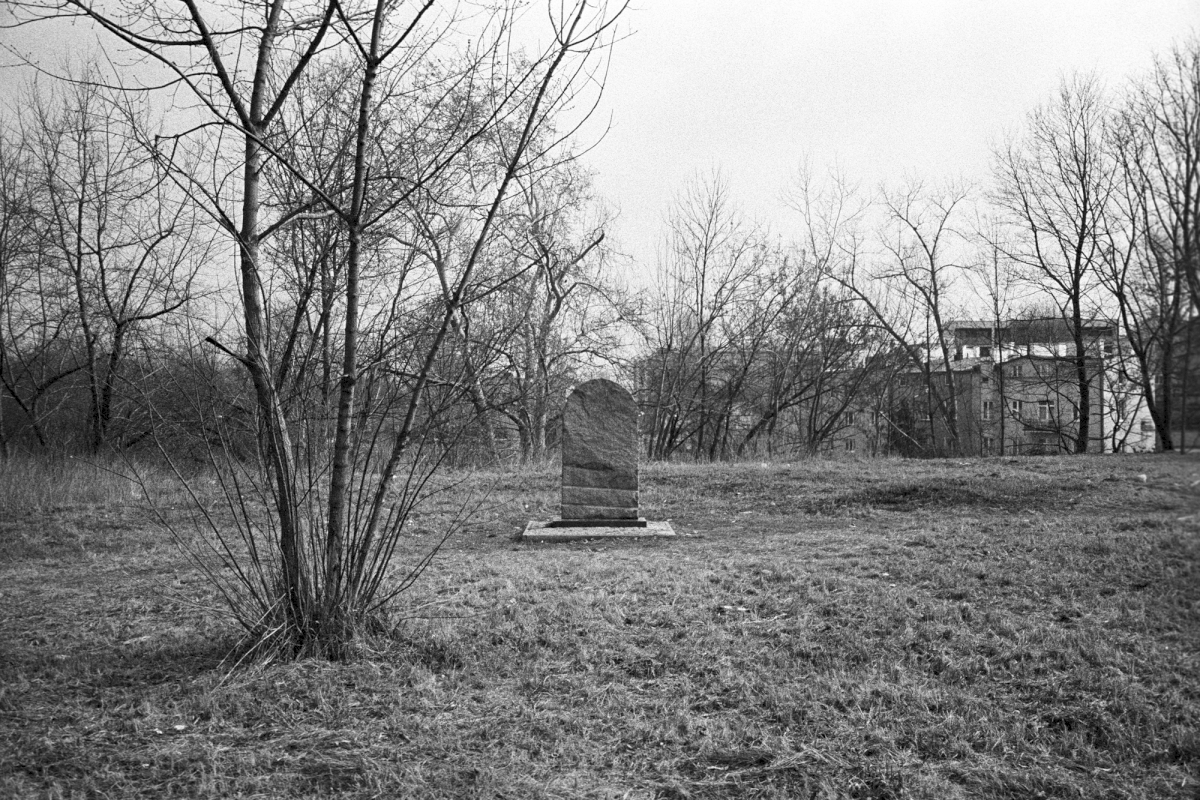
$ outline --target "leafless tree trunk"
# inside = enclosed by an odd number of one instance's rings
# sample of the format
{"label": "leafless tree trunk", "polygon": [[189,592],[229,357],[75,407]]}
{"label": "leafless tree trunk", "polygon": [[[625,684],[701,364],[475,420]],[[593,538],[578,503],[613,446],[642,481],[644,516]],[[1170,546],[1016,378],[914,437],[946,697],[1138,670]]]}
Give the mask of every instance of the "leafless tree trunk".
{"label": "leafless tree trunk", "polygon": [[1029,114],[1022,137],[1006,142],[996,154],[995,199],[1021,234],[1018,243],[1005,254],[1026,269],[1028,279],[1052,298],[1070,329],[1074,348],[1073,359],[1080,412],[1074,445],[1075,452],[1087,452],[1092,435],[1089,421],[1093,395],[1092,379],[1088,369],[1088,343],[1084,328],[1099,311],[1093,303],[1099,283],[1098,271],[1107,241],[1114,172],[1108,153],[1108,127],[1105,103],[1095,78],[1076,77],[1063,83],[1055,100]]}
{"label": "leafless tree trunk", "polygon": [[1155,426],[1159,449],[1175,449],[1172,429],[1178,346],[1185,322],[1200,305],[1200,284],[1195,277],[1200,256],[1200,39],[1193,37],[1156,62],[1152,72],[1133,85],[1115,119],[1113,143],[1118,171],[1117,223],[1105,258],[1104,283],[1118,300],[1123,326],[1137,368],[1125,372],[1138,383]]}
{"label": "leafless tree trunk", "polygon": [[[43,219],[44,241],[61,265],[71,286],[84,353],[83,370],[89,384],[89,448],[96,453],[109,444],[117,394],[131,346],[147,327],[181,310],[191,300],[193,280],[207,249],[188,206],[137,143],[146,117],[122,97],[107,97],[93,68],[65,86],[57,96],[32,95],[24,131],[37,162],[38,180],[44,188],[38,210]],[[125,432],[137,438],[142,432]]]}
{"label": "leafless tree trunk", "polygon": [[716,458],[720,452],[730,404],[747,377],[748,360],[737,355],[734,344],[752,313],[745,308],[754,302],[752,294],[756,276],[764,269],[766,253],[762,234],[734,208],[725,179],[717,174],[688,186],[671,211],[669,237],[659,264],[655,319],[649,327],[647,364],[659,391],[648,399],[651,405],[650,457],[667,458],[682,448],[689,447],[694,458]]}
{"label": "leafless tree trunk", "polygon": [[[875,324],[907,355],[912,371],[920,375],[928,417],[931,452],[958,453],[961,449],[958,408],[960,391],[954,375],[952,353],[948,337],[951,288],[965,265],[954,263],[948,255],[955,237],[962,237],[955,229],[955,218],[970,193],[965,187],[952,185],[931,190],[916,181],[897,191],[883,192],[878,205],[886,217],[880,234],[881,254],[865,258],[859,243],[835,244],[846,233],[836,226],[852,223],[867,207],[855,200],[843,182],[821,191],[803,174],[790,200],[805,220],[808,245],[821,261],[826,274],[868,310]],[[936,435],[940,423],[949,446],[940,446]]]}
{"label": "leafless tree trunk", "polygon": [[[389,591],[382,588],[399,531],[413,504],[407,485],[398,500],[393,487],[418,432],[421,414],[432,407],[425,395],[452,319],[460,312],[514,181],[546,159],[549,147],[534,147],[556,112],[578,99],[585,76],[600,84],[589,57],[604,46],[623,5],[612,11],[580,1],[550,8],[551,44],[543,53],[515,58],[508,49],[515,8],[499,6],[483,35],[462,51],[462,72],[436,80],[444,66],[429,54],[453,32],[452,20],[432,15],[433,0],[395,4],[382,0],[349,9],[344,3],[270,1],[234,14],[221,4],[203,8],[190,0],[179,10],[138,6],[109,13],[82,0],[54,4],[14,3],[23,19],[60,15],[88,16],[125,47],[161,65],[207,110],[212,124],[240,138],[240,191],[232,204],[202,175],[172,172],[173,178],[192,192],[237,244],[244,353],[210,340],[246,368],[254,389],[278,556],[278,588],[258,597],[265,613],[253,635],[278,638],[289,652],[342,657],[367,619],[420,574],[426,559]],[[433,330],[415,339],[424,349],[403,394],[400,419],[389,413],[373,416],[373,430],[361,430],[359,383],[365,377],[385,391],[387,383],[375,375],[387,348],[382,344],[366,370],[362,363],[366,243],[405,206],[430,193],[453,166],[484,152],[493,153],[488,169],[473,176],[488,196]],[[268,292],[270,240],[291,225],[320,210],[333,214],[346,235],[345,261],[338,307],[343,328],[336,345],[341,361],[332,442],[299,451],[296,420],[290,419],[278,339],[279,326]],[[292,94],[317,64],[335,64],[348,70],[354,108],[351,139],[335,149],[351,166],[338,186],[289,155],[289,139],[306,122],[293,114]],[[434,78],[428,93],[408,105],[414,136],[383,157],[388,138],[380,116],[393,111],[379,92],[427,63]],[[278,206],[268,176],[286,174],[308,190],[292,206]],[[181,141],[208,129],[202,126],[159,141],[159,158],[170,167]],[[397,284],[394,303],[371,311],[395,319],[404,287]]]}
{"label": "leafless tree trunk", "polygon": [[1003,224],[991,218],[978,221],[975,238],[980,247],[972,267],[972,271],[975,281],[982,286],[984,295],[989,303],[990,323],[992,329],[991,348],[992,359],[998,366],[992,370],[991,379],[996,382],[1000,408],[992,408],[992,414],[998,424],[999,454],[1003,454],[1007,439],[1009,418],[1005,380],[1005,371],[1002,365],[1005,360],[1003,330],[1014,311],[1013,304],[1019,277],[1005,255],[1006,250],[1011,249],[1013,243],[1005,241],[1005,230]]}

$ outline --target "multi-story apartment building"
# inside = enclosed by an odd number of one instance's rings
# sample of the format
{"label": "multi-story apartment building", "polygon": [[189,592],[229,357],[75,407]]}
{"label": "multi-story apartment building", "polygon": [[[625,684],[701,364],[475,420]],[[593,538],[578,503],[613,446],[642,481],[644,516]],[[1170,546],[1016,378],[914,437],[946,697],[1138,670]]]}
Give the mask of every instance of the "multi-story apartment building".
{"label": "multi-story apartment building", "polygon": [[1088,421],[1088,451],[1095,452],[1154,449],[1154,429],[1135,385],[1120,376],[1121,343],[1115,323],[1101,319],[1085,326],[1083,367],[1088,383],[1087,403],[1081,402],[1076,345],[1067,325],[1060,319],[1013,320],[998,326],[984,321],[956,321],[946,327],[953,354],[950,365],[940,360],[902,372],[889,389],[889,396],[872,412],[857,409],[847,430],[846,452],[889,452],[907,455],[966,455],[1045,454],[1073,451],[1084,415]]}

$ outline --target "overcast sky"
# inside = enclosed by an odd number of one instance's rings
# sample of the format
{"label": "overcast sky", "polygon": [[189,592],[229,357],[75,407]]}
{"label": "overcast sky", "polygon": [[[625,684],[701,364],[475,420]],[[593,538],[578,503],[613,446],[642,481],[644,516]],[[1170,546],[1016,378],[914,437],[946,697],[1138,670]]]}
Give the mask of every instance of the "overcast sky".
{"label": "overcast sky", "polygon": [[786,236],[790,216],[780,212],[779,194],[806,154],[816,171],[835,161],[869,186],[915,173],[931,179],[949,175],[981,180],[987,175],[991,145],[1055,90],[1062,74],[1094,70],[1110,85],[1119,85],[1192,30],[1200,30],[1200,0],[909,0],[635,0],[628,22],[634,34],[616,45],[602,112],[613,128],[589,158],[601,193],[621,210],[618,234],[626,251],[642,259],[652,258],[665,211],[682,186],[697,173],[720,167],[745,210]]}
{"label": "overcast sky", "polygon": [[[588,157],[601,195],[621,211],[616,237],[625,253],[650,262],[671,200],[699,173],[720,168],[746,212],[788,237],[796,221],[778,198],[805,156],[818,173],[834,162],[868,187],[912,173],[928,178],[986,179],[991,145],[1052,93],[1062,76],[1076,70],[1095,71],[1110,85],[1118,86],[1189,32],[1200,30],[1200,0],[634,0],[625,22],[629,36],[615,45],[606,92],[597,119],[613,127]],[[69,32],[25,28],[0,32],[0,43],[15,44],[57,60],[50,52],[72,42]],[[20,80],[15,70],[0,71],[0,95]]]}

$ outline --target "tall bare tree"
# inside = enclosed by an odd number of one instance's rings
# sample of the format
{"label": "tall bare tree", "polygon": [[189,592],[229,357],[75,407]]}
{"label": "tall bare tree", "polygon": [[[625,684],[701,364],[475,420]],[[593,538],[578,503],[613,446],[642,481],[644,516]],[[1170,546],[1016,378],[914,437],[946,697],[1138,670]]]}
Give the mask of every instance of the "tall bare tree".
{"label": "tall bare tree", "polygon": [[575,164],[569,163],[523,182],[510,240],[518,271],[493,298],[505,307],[501,329],[512,333],[498,338],[494,345],[510,380],[501,409],[517,428],[523,462],[539,462],[545,457],[551,422],[560,412],[567,389],[584,367],[611,363],[619,345],[615,335],[620,318],[620,295],[606,271],[610,256],[604,242],[608,217],[591,196],[590,177]]}
{"label": "tall bare tree", "polygon": [[[42,236],[41,216],[37,213],[43,197],[31,145],[15,126],[0,129],[0,390],[0,457],[9,457],[23,427],[29,430],[42,447],[49,442],[45,424],[54,404],[49,401],[56,387],[83,367],[71,345],[76,329],[68,283],[60,272],[54,269]],[[6,412],[11,407],[19,413],[19,418],[10,418]]]}
{"label": "tall bare tree", "polygon": [[800,273],[788,297],[767,295],[768,304],[772,299],[784,306],[777,316],[759,320],[768,324],[767,344],[760,349],[743,401],[751,417],[736,450],[740,456],[750,448],[765,447],[766,453],[797,452],[812,455],[832,446],[832,438],[848,429],[847,413],[871,404],[870,390],[874,379],[882,380],[890,371],[880,357],[888,345],[854,297],[826,283],[820,270],[800,253],[796,259]]}
{"label": "tall bare tree", "polygon": [[[1005,239],[1009,230],[1002,222],[988,215],[976,218],[972,239],[976,245],[970,268],[970,279],[980,290],[979,294],[987,302],[986,313],[992,332],[990,345],[994,362],[1003,362],[1008,354],[1004,350],[1003,330],[1011,318],[1022,295],[1020,278],[1006,254],[1014,245]],[[997,430],[1000,453],[1003,453],[1012,413],[1006,401],[1005,370],[999,367],[993,371],[991,378],[995,380],[1001,404],[997,417]],[[1015,417],[1011,422],[1018,425],[1021,421]]]}
{"label": "tall bare tree", "polygon": [[[206,240],[192,207],[138,143],[146,122],[145,109],[125,102],[128,98],[109,96],[92,68],[50,93],[31,91],[24,131],[38,173],[42,243],[72,291],[74,317],[83,349],[82,371],[87,381],[89,433],[88,447],[96,453],[109,444],[127,360],[149,327],[180,310],[191,300],[195,275],[207,253]],[[124,431],[124,437],[144,437],[145,430]]]}
{"label": "tall bare tree", "polygon": [[[240,352],[213,341],[246,368],[253,386],[272,514],[268,518],[278,567],[246,582],[246,591],[263,610],[260,620],[243,618],[255,638],[279,642],[287,653],[342,657],[385,605],[418,576],[424,562],[395,583],[388,562],[413,501],[410,491],[393,491],[402,471],[420,455],[419,424],[428,405],[431,373],[515,181],[547,156],[547,148],[533,146],[555,112],[577,99],[582,87],[600,85],[593,61],[621,11],[577,2],[549,7],[549,46],[527,58],[513,46],[516,6],[500,5],[479,16],[436,13],[433,0],[412,3],[273,0],[243,9],[189,2],[177,9],[154,5],[108,8],[82,0],[13,5],[28,18],[68,15],[88,17],[130,50],[156,63],[173,77],[175,88],[189,91],[209,118],[205,124],[159,143],[160,159],[172,165],[173,146],[212,127],[237,141],[237,155],[225,151],[223,163],[241,175],[232,197],[222,181],[175,171],[237,244],[243,336]],[[440,309],[415,314],[427,329],[410,339],[408,379],[386,380],[363,350],[365,314],[381,319],[416,312],[404,306],[403,280],[389,284],[392,303],[376,307],[365,267],[376,233],[406,204],[435,202],[434,184],[476,146],[493,149],[495,157],[478,173],[468,249],[456,264]],[[331,435],[298,450],[296,418],[289,415],[282,359],[272,315],[266,243],[296,221],[318,211],[331,213],[344,233],[343,267],[338,279],[338,377]],[[293,95],[310,71],[324,63],[343,70],[350,112],[342,121],[348,134],[334,149],[345,165],[340,184],[326,181],[327,157],[308,165],[290,153],[289,139],[304,122],[294,112]],[[383,135],[390,110],[412,98],[409,117],[415,148]],[[308,191],[285,206],[267,179],[272,172],[287,173]],[[390,393],[393,402],[383,413],[365,414],[362,383]],[[422,486],[426,479],[411,474],[404,486]]]}
{"label": "tall bare tree", "polygon": [[1108,109],[1098,81],[1094,77],[1076,76],[1063,82],[1054,100],[1029,113],[1022,134],[1012,137],[996,151],[994,201],[1005,211],[1014,228],[1014,244],[1004,254],[1023,268],[1026,279],[1044,291],[1057,307],[1070,332],[1074,351],[1068,355],[1074,367],[1078,414],[1074,451],[1087,452],[1093,435],[1089,423],[1096,390],[1089,360],[1098,355],[1095,342],[1085,333],[1090,322],[1101,313],[1099,272],[1107,246],[1115,172],[1110,159]]}
{"label": "tall bare tree", "polygon": [[[643,362],[643,404],[648,407],[648,452],[651,458],[667,458],[678,451],[690,451],[695,458],[717,458],[727,437],[726,412],[748,377],[751,360],[736,351],[738,342],[753,315],[748,308],[756,302],[754,286],[769,257],[763,233],[735,208],[726,180],[718,172],[689,184],[675,203],[668,220],[669,231],[659,258],[654,299],[646,334],[648,353]],[[756,350],[764,343],[758,335],[744,342]]]}
{"label": "tall bare tree", "polygon": [[1182,356],[1184,325],[1200,306],[1200,281],[1196,276],[1200,259],[1200,39],[1193,37],[1156,61],[1152,72],[1133,83],[1113,122],[1113,146],[1118,173],[1114,229],[1102,272],[1105,285],[1116,296],[1133,366],[1124,370],[1129,380],[1137,383],[1155,427],[1158,448],[1171,451],[1176,446],[1172,425],[1175,415],[1174,400],[1187,398],[1179,387],[1187,384],[1189,363]]}
{"label": "tall bare tree", "polygon": [[881,191],[875,209],[883,215],[879,225],[880,250],[867,254],[859,242],[838,243],[845,235],[837,209],[857,208],[853,215],[860,215],[866,206],[855,200],[844,182],[820,189],[803,172],[790,202],[804,217],[808,244],[818,256],[827,275],[869,311],[873,325],[886,334],[907,357],[911,374],[918,375],[924,396],[919,403],[928,419],[928,443],[919,445],[927,453],[958,453],[962,448],[960,424],[960,389],[954,373],[954,361],[948,325],[954,314],[954,287],[967,267],[952,256],[963,237],[957,226],[970,193],[968,188],[954,183],[932,188],[915,179],[897,189]]}

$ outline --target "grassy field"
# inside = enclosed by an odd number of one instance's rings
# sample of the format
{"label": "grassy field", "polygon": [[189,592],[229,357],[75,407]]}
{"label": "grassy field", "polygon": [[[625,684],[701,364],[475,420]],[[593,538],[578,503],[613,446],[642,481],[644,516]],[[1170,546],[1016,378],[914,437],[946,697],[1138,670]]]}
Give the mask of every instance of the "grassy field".
{"label": "grassy field", "polygon": [[[472,484],[492,487],[490,500],[410,593],[398,632],[356,662],[232,665],[224,661],[236,631],[212,611],[214,594],[145,511],[139,488],[69,463],[0,467],[0,797],[296,797],[665,798],[1194,798],[1200,795],[1200,457],[1097,456],[924,462],[879,461],[648,467],[643,474],[643,513],[674,522],[676,541],[531,545],[512,539],[527,520],[554,516],[557,482],[552,472],[472,475]],[[445,510],[431,507],[416,523],[406,558],[433,542]],[[152,488],[166,505],[183,502],[166,483]]]}

